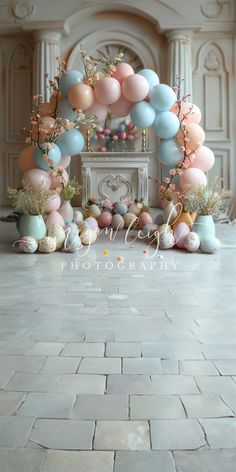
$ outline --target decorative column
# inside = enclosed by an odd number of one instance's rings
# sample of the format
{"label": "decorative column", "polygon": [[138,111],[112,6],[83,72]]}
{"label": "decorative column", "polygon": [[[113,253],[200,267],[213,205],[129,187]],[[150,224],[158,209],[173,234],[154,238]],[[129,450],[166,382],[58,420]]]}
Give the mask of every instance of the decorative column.
{"label": "decorative column", "polygon": [[[168,81],[169,85],[174,86],[176,80],[176,76],[184,80],[182,87],[183,94],[186,95],[189,93],[192,94],[192,51],[191,47],[192,39],[192,31],[182,30],[169,30],[166,34],[168,41]],[[190,96],[189,99],[188,101],[192,101]]]}
{"label": "decorative column", "polygon": [[57,32],[40,31],[36,31],[33,35],[35,41],[34,54],[34,66],[33,73],[34,71],[33,84],[33,94],[41,94],[44,98],[45,101],[49,101],[50,96],[50,92],[46,85],[44,74],[48,73],[49,78],[52,79],[56,76],[58,72],[57,68],[58,64],[56,58],[60,56],[60,42],[61,34]]}

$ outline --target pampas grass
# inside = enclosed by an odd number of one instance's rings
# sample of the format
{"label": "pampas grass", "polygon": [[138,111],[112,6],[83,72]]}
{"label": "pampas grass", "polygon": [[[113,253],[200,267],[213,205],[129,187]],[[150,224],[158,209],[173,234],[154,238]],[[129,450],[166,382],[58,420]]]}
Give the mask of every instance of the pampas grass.
{"label": "pampas grass", "polygon": [[185,210],[191,212],[195,212],[199,215],[212,215],[216,213],[223,208],[224,200],[230,196],[230,192],[221,187],[221,178],[216,178],[212,184],[206,187],[199,185],[186,192],[184,196],[184,206]]}
{"label": "pampas grass", "polygon": [[14,208],[18,210],[23,210],[24,214],[33,215],[44,215],[49,199],[56,195],[56,192],[51,190],[46,190],[41,187],[39,187],[37,191],[33,191],[27,182],[23,182],[23,187],[20,189],[12,188],[8,188],[8,194]]}

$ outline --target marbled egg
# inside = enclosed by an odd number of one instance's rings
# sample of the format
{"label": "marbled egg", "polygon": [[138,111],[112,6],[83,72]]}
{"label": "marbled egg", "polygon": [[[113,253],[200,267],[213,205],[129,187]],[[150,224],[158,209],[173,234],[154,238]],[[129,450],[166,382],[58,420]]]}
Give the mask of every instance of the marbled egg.
{"label": "marbled egg", "polygon": [[123,215],[128,212],[128,208],[126,204],[122,202],[117,202],[116,204],[115,202],[114,208],[114,210],[113,208],[115,214]]}
{"label": "marbled egg", "polygon": [[124,214],[123,216],[124,224],[124,228],[128,228],[132,223],[132,230],[137,224],[138,226],[138,217],[133,213],[127,212],[129,213]]}
{"label": "marbled egg", "polygon": [[159,244],[161,249],[168,249],[172,248],[175,244],[175,240],[174,235],[172,231],[168,231],[170,232],[163,232],[160,234],[159,235]]}
{"label": "marbled egg", "polygon": [[198,250],[200,246],[200,239],[197,233],[195,232],[190,232],[186,237],[184,247],[190,252],[194,252]]}
{"label": "marbled egg", "polygon": [[85,228],[81,231],[80,236],[82,244],[87,245],[93,244],[96,241],[97,237],[97,231],[87,228]]}
{"label": "marbled egg", "polygon": [[214,237],[213,237],[206,239],[202,240],[200,244],[200,248],[202,252],[210,254],[214,254],[221,246],[221,245],[220,241],[216,238]]}
{"label": "marbled egg", "polygon": [[124,227],[124,221],[123,217],[119,214],[116,214],[112,216],[112,218],[111,225],[114,230],[122,230]]}
{"label": "marbled egg", "polygon": [[179,248],[184,248],[186,238],[190,232],[190,230],[189,226],[185,223],[179,223],[176,227],[174,233],[174,234],[176,245]]}
{"label": "marbled egg", "polygon": [[52,211],[47,217],[46,220],[46,224],[47,230],[53,224],[58,224],[62,226],[63,228],[65,225],[64,220],[60,214],[56,211]]}
{"label": "marbled egg", "polygon": [[151,237],[154,233],[156,233],[159,229],[158,225],[157,225],[153,223],[149,223],[145,225],[142,230],[143,235]]}
{"label": "marbled egg", "polygon": [[161,225],[159,229],[159,233],[161,234],[163,233],[167,233],[171,231],[171,226],[165,223]]}
{"label": "marbled egg", "polygon": [[142,207],[141,205],[141,209],[136,203],[131,203],[128,208],[128,212],[131,213],[135,214],[133,215],[139,216],[141,212]]}
{"label": "marbled egg", "polygon": [[65,238],[65,232],[61,225],[55,224],[54,224],[50,226],[48,230],[48,236],[49,236],[56,239],[56,250],[60,250],[63,246]]}
{"label": "marbled egg", "polygon": [[83,215],[81,211],[77,210],[75,210],[74,213],[73,222],[77,224],[83,221]]}
{"label": "marbled egg", "polygon": [[97,220],[93,217],[88,217],[83,221],[82,225],[82,229],[85,228],[86,228],[96,231],[98,230],[98,224]]}
{"label": "marbled egg", "polygon": [[65,231],[66,233],[78,235],[78,227],[76,223],[73,222],[68,224],[65,227]]}
{"label": "marbled egg", "polygon": [[93,204],[89,206],[88,210],[88,214],[89,216],[97,219],[101,214],[101,211],[97,204]]}
{"label": "marbled egg", "polygon": [[20,238],[17,242],[19,243],[19,247],[23,252],[32,254],[36,252],[38,248],[38,242],[33,238],[29,236],[27,236]]}
{"label": "marbled egg", "polygon": [[152,222],[152,218],[150,214],[146,212],[142,212],[139,217],[138,222],[141,229],[143,229],[143,227],[147,224],[151,224]]}
{"label": "marbled egg", "polygon": [[52,237],[48,236],[45,237],[39,241],[38,246],[39,253],[40,252],[47,253],[51,253],[55,251],[56,249],[56,239]]}
{"label": "marbled egg", "polygon": [[110,226],[112,218],[112,214],[108,211],[103,211],[105,212],[102,212],[97,221],[98,223],[99,228],[105,228]]}
{"label": "marbled egg", "polygon": [[78,250],[81,245],[81,241],[79,236],[77,235],[79,234],[71,233],[66,238],[64,244],[64,251],[67,252],[72,253]]}

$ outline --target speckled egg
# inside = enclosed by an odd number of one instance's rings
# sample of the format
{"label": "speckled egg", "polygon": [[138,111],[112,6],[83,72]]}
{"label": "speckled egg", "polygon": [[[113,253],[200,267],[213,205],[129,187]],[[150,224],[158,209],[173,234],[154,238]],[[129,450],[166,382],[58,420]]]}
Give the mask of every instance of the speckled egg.
{"label": "speckled egg", "polygon": [[97,237],[97,231],[87,228],[85,228],[81,231],[80,236],[82,244],[87,245],[93,244],[96,241]]}
{"label": "speckled egg", "polygon": [[19,243],[19,247],[23,252],[27,253],[32,254],[36,252],[38,248],[38,242],[33,238],[29,236],[27,236],[20,238],[17,242]]}
{"label": "speckled egg", "polygon": [[97,231],[98,229],[98,224],[97,220],[93,217],[88,217],[83,221],[82,225],[82,229],[85,228],[92,229],[90,230]]}
{"label": "speckled egg", "polygon": [[81,211],[77,210],[75,211],[74,212],[73,222],[77,224],[83,221],[83,215]]}
{"label": "speckled egg", "polygon": [[72,233],[66,237],[64,244],[64,251],[67,252],[72,253],[77,251],[81,245],[81,241],[79,236],[77,234]]}
{"label": "speckled egg", "polygon": [[56,239],[56,250],[60,250],[63,246],[65,238],[65,232],[61,225],[55,224],[54,224],[50,226],[48,230],[48,236],[49,236]]}
{"label": "speckled egg", "polygon": [[168,249],[172,248],[175,244],[175,240],[174,235],[172,231],[168,231],[170,232],[162,232],[159,236],[159,244],[161,249]]}
{"label": "speckled egg", "polygon": [[72,223],[67,224],[65,227],[65,231],[66,233],[78,235],[78,228],[77,224],[72,222]]}
{"label": "speckled egg", "polygon": [[217,238],[213,237],[207,239],[205,239],[201,241],[200,246],[201,251],[205,253],[212,254],[216,253],[219,248],[221,247],[221,243],[220,242]]}
{"label": "speckled egg", "polygon": [[56,249],[56,239],[52,237],[48,236],[45,237],[39,241],[38,246],[39,253],[40,252],[47,253],[51,253],[55,251]]}
{"label": "speckled egg", "polygon": [[151,224],[152,222],[152,218],[150,214],[146,212],[142,212],[139,217],[139,218],[138,222],[141,229],[143,229],[144,226],[148,224]]}
{"label": "speckled egg", "polygon": [[128,208],[126,204],[122,202],[118,202],[116,203],[115,204],[113,210],[115,214],[123,215],[128,212]]}
{"label": "speckled egg", "polygon": [[63,228],[65,225],[64,220],[60,214],[56,211],[52,211],[48,216],[46,219],[46,224],[47,230],[53,224],[57,224],[62,226]]}
{"label": "speckled egg", "polygon": [[119,214],[116,214],[112,216],[112,218],[111,225],[114,230],[122,230],[124,227],[124,221],[123,217]]}
{"label": "speckled egg", "polygon": [[99,228],[105,228],[110,226],[112,219],[112,215],[109,211],[105,211],[103,212],[102,212],[97,221]]}
{"label": "speckled egg", "polygon": [[171,226],[165,223],[161,225],[159,229],[159,233],[161,234],[163,233],[167,233],[171,231]]}
{"label": "speckled egg", "polygon": [[129,212],[124,215],[123,214],[124,224],[124,228],[126,228],[130,227],[131,224],[133,230],[137,225],[138,227],[138,217],[133,213],[132,213]]}
{"label": "speckled egg", "polygon": [[141,209],[136,203],[131,203],[128,208],[128,212],[131,213],[135,214],[133,215],[139,216],[141,212],[142,207],[141,205]]}
{"label": "speckled egg", "polygon": [[88,210],[88,214],[89,216],[97,219],[101,215],[101,211],[99,207],[97,206],[99,205],[93,204],[89,206]]}
{"label": "speckled egg", "polygon": [[197,233],[195,232],[191,232],[186,236],[185,243],[184,247],[190,252],[194,252],[198,250],[200,246],[200,239]]}
{"label": "speckled egg", "polygon": [[149,223],[145,225],[142,230],[143,235],[151,237],[154,233],[158,231],[159,229],[158,225],[157,225],[153,223]]}
{"label": "speckled egg", "polygon": [[174,234],[176,245],[179,248],[184,248],[185,246],[185,242],[186,238],[190,232],[190,228],[189,227],[186,223],[182,222],[177,225],[175,229]]}

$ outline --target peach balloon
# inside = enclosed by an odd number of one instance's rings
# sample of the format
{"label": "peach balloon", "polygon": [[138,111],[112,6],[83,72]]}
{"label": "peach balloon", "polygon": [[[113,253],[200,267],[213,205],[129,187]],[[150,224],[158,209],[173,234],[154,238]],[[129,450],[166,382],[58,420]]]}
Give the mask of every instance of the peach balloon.
{"label": "peach balloon", "polygon": [[62,185],[67,186],[69,180],[69,176],[66,170],[64,168],[63,173],[63,182],[60,181],[60,177],[52,176],[51,179],[51,189],[55,189],[59,187],[62,187]]}
{"label": "peach balloon", "polygon": [[102,104],[95,100],[92,105],[92,106],[87,109],[85,113],[87,117],[89,115],[94,115],[97,117],[95,121],[97,122],[95,123],[103,123],[105,120],[108,112],[108,108],[107,106]]}
{"label": "peach balloon", "polygon": [[135,102],[141,101],[146,98],[149,92],[150,88],[148,81],[142,76],[139,74],[132,74],[125,78],[123,82],[122,83],[122,93],[124,97],[125,98],[130,101]]}
{"label": "peach balloon", "polygon": [[133,103],[127,100],[122,96],[121,96],[118,101],[111,105],[110,104],[110,109],[112,114],[117,117],[124,117],[128,115],[129,115],[130,112],[133,105]]}
{"label": "peach balloon", "polygon": [[[185,125],[186,137],[187,139],[186,146],[188,150],[192,150],[199,146],[203,144],[205,139],[205,133],[203,129],[198,124],[192,123],[188,123]],[[184,141],[184,134],[182,130],[180,129],[177,135],[177,139],[180,145],[183,145]]]}
{"label": "peach balloon", "polygon": [[95,96],[97,101],[102,104],[105,105],[109,105],[114,103],[119,99],[121,94],[121,90],[120,83],[115,78],[111,77],[103,77],[103,78],[99,80],[95,83],[94,90]]}
{"label": "peach balloon", "polygon": [[60,214],[56,211],[52,211],[48,216],[46,219],[46,224],[47,230],[53,224],[57,224],[62,226],[63,228],[65,225],[65,224],[64,220]]}
{"label": "peach balloon", "polygon": [[71,87],[68,93],[68,101],[70,105],[74,108],[82,110],[86,110],[90,107],[91,107],[94,101],[94,94],[93,90],[91,86],[81,83],[75,85]]}
{"label": "peach balloon", "polygon": [[206,176],[203,171],[197,168],[189,168],[184,171],[184,172],[180,177],[180,185],[183,190],[187,191],[193,187],[199,185],[206,187],[207,183],[207,180]]}
{"label": "peach balloon", "polygon": [[208,172],[214,165],[215,159],[214,154],[211,149],[205,146],[200,146],[196,149],[195,153],[195,157],[192,163],[190,164],[189,168],[193,168],[192,167],[200,169],[204,172]]}
{"label": "peach balloon", "polygon": [[171,111],[177,115],[178,115],[179,112],[179,117],[180,121],[184,119],[184,115],[187,115],[185,119],[184,120],[185,123],[192,123],[199,124],[201,120],[201,112],[199,108],[195,105],[191,103],[187,102],[183,102],[181,103],[180,114],[179,111],[179,107],[176,101],[173,106],[170,111]]}
{"label": "peach balloon", "polygon": [[26,171],[23,175],[22,179],[22,183],[24,181],[28,183],[33,191],[36,191],[41,187],[46,190],[49,190],[51,183],[51,179],[49,173],[43,170],[37,168]]}
{"label": "peach balloon", "polygon": [[121,82],[128,76],[134,74],[134,69],[127,63],[121,63],[116,66],[116,71],[111,76],[120,82]]}
{"label": "peach balloon", "polygon": [[55,193],[48,201],[47,207],[46,208],[45,213],[51,213],[52,211],[56,211],[60,208],[61,204],[61,199],[59,195]]}
{"label": "peach balloon", "polygon": [[71,160],[71,156],[63,155],[61,158],[60,163],[59,161],[58,167],[63,167],[65,170],[70,164]]}
{"label": "peach balloon", "polygon": [[35,163],[33,161],[32,157],[35,150],[35,147],[33,146],[29,146],[25,148],[21,151],[21,152],[18,159],[18,165],[21,171],[24,172],[25,172],[31,169],[36,169],[37,167]]}

